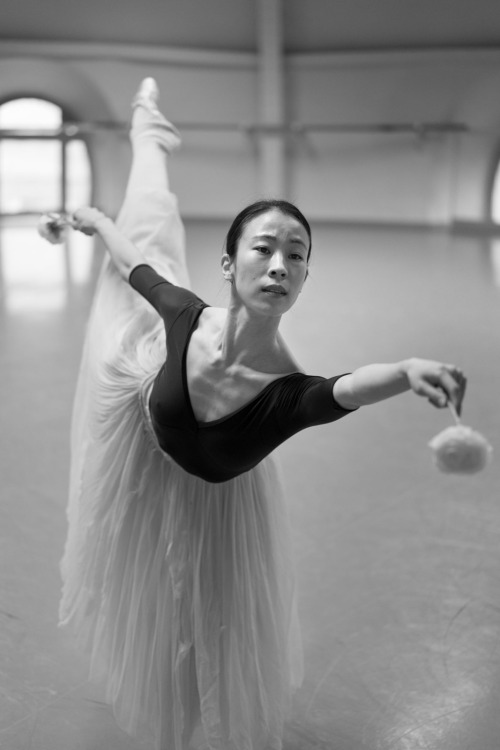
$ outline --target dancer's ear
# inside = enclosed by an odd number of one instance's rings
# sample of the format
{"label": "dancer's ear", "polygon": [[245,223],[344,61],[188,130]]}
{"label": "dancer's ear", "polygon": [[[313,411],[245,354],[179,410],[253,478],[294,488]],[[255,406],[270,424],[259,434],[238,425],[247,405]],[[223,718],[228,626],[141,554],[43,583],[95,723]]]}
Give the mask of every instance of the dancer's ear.
{"label": "dancer's ear", "polygon": [[226,253],[221,256],[221,266],[223,275],[226,280],[231,280],[233,273],[233,267],[232,260],[229,255]]}

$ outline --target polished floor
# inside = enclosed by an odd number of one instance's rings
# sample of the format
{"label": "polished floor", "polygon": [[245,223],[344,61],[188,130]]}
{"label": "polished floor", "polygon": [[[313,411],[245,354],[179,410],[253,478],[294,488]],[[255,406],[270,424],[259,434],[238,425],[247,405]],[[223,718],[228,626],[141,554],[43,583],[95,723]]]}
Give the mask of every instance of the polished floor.
{"label": "polished floor", "polygon": [[[362,410],[338,423],[301,433],[280,450],[293,520],[307,673],[286,732],[285,750],[500,750],[500,337],[500,255],[494,240],[397,230],[330,229],[316,226],[314,260],[310,278],[297,306],[282,323],[287,338],[307,372],[327,375],[344,372],[366,363],[422,356],[459,364],[470,377],[463,419],[488,437],[496,450],[493,462],[482,474],[462,478],[442,475],[433,466],[427,441],[452,422],[448,410],[438,411],[411,393]],[[64,541],[70,412],[81,344],[100,255],[89,243],[74,243],[68,250],[40,245],[31,228],[1,234],[2,304],[0,311],[0,495],[0,748],[7,750],[150,750],[118,730],[98,688],[86,682],[86,657],[76,651],[68,634],[56,628],[60,584],[58,566]],[[197,223],[187,227],[193,287],[212,304],[223,304],[227,293],[220,279],[218,261],[224,227]]]}

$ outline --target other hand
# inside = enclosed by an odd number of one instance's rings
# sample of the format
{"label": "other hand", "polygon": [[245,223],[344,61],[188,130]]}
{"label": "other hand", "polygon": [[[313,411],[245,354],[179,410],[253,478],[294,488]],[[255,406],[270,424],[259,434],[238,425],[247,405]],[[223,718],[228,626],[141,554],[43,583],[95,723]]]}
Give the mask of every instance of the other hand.
{"label": "other hand", "polygon": [[84,207],[79,209],[73,214],[73,218],[71,222],[73,228],[87,235],[93,235],[97,230],[97,225],[99,221],[107,218],[105,214],[98,209],[93,207]]}
{"label": "other hand", "polygon": [[410,387],[417,395],[425,397],[437,408],[445,407],[450,401],[454,406],[459,416],[461,414],[462,404],[465,393],[467,380],[463,373],[457,366],[428,360],[413,358],[408,361],[406,371]]}

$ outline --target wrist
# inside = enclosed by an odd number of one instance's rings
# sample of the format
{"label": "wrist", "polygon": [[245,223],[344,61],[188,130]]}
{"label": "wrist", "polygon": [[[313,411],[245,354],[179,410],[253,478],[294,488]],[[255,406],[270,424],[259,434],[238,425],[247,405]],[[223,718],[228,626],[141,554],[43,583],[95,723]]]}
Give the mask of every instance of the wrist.
{"label": "wrist", "polygon": [[401,374],[408,384],[409,386],[410,380],[410,373],[414,365],[414,358],[408,358],[398,363]]}
{"label": "wrist", "polygon": [[100,235],[108,229],[113,227],[114,225],[112,220],[104,214],[102,214],[95,220],[94,225],[95,229]]}

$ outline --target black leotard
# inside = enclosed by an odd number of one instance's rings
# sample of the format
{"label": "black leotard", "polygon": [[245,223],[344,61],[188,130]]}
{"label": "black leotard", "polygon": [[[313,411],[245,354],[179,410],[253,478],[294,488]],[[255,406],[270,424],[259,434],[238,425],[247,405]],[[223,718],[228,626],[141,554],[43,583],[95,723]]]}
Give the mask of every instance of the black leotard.
{"label": "black leotard", "polygon": [[304,428],[334,421],[351,412],[335,402],[332,394],[333,384],[341,375],[328,379],[296,373],[280,377],[270,383],[251,401],[227,416],[208,422],[198,422],[194,414],[189,397],[186,370],[186,354],[190,338],[201,313],[208,305],[190,291],[172,284],[159,275],[149,265],[141,265],[134,268],[130,276],[130,284],[152,304],[164,321],[167,337],[167,359],[154,381],[149,404],[153,427],[161,448],[188,472],[210,482],[223,482],[251,469],[285,440]]}

